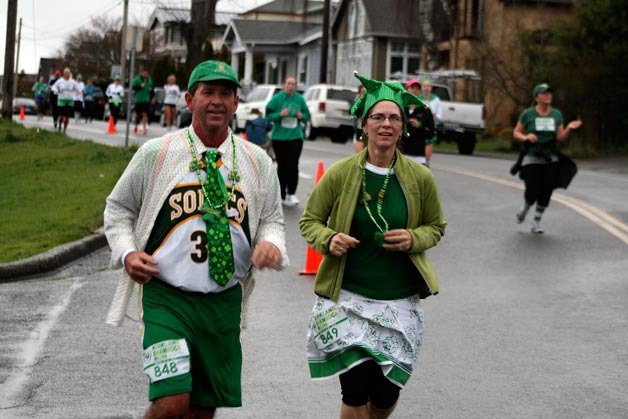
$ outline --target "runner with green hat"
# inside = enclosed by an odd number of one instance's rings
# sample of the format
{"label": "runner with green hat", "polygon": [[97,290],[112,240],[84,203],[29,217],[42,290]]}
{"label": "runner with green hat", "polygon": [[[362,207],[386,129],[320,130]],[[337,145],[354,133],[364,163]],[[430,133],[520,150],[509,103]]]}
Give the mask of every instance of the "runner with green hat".
{"label": "runner with green hat", "polygon": [[218,407],[241,407],[241,380],[242,358],[240,331],[243,296],[241,283],[252,269],[281,269],[288,263],[285,246],[284,223],[276,169],[264,150],[236,136],[228,126],[238,104],[235,73],[228,64],[212,61],[199,64],[192,73],[190,87],[185,98],[192,115],[191,126],[151,140],[140,147],[108,198],[104,215],[105,233],[111,247],[113,265],[124,269],[107,322],[118,326],[124,317],[130,293],[135,283],[140,284],[140,309],[142,324],[143,369],[149,380],[149,398],[152,402],[145,417],[212,417]]}
{"label": "runner with green hat", "polygon": [[407,105],[421,101],[406,91],[400,83],[379,81],[355,74],[367,90],[352,107],[352,115],[362,116],[362,137],[369,137],[365,149],[332,165],[311,192],[300,222],[301,235],[312,248],[324,256],[317,273],[314,292],[317,296],[308,325],[306,349],[311,378],[318,379],[339,376],[342,395],[340,418],[388,417],[395,408],[401,389],[411,376],[423,339],[423,310],[419,300],[438,293],[438,284],[435,273],[425,254],[426,250],[436,245],[444,233],[446,223],[443,217],[435,181],[429,169],[411,160],[396,149],[404,130],[404,110]]}

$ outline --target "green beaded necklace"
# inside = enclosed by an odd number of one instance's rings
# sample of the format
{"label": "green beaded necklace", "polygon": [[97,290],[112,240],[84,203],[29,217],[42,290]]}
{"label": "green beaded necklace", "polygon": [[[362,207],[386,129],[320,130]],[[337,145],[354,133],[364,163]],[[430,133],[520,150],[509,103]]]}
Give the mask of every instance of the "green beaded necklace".
{"label": "green beaded necklace", "polygon": [[220,183],[223,187],[223,201],[212,205],[211,204],[208,197],[209,195],[207,191],[207,180],[203,183],[201,172],[203,165],[199,158],[189,128],[186,132],[186,136],[192,158],[192,162],[190,164],[190,170],[196,172],[203,193],[204,201],[201,211],[217,216],[216,210],[224,207],[229,200],[235,200],[235,189],[236,185],[241,179],[237,167],[236,146],[234,137],[232,132],[230,138],[232,146],[232,167],[228,176],[231,181],[231,190],[229,194],[226,189],[223,182]]}
{"label": "green beaded necklace", "polygon": [[396,156],[394,156],[389,165],[387,173],[382,187],[378,192],[378,197],[376,205],[377,215],[383,222],[383,228],[376,220],[372,213],[368,203],[372,199],[366,188],[366,161],[362,169],[362,202],[370,218],[379,231],[376,231],[374,235],[375,242],[381,246],[384,244],[384,233],[388,231],[389,227],[387,220],[383,217],[382,212],[384,198],[388,185],[393,166],[396,160]]}

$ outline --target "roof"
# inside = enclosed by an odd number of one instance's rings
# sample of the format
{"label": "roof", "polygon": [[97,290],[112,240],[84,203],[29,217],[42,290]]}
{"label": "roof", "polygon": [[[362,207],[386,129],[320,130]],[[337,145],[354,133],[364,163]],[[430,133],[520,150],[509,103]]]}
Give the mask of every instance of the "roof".
{"label": "roof", "polygon": [[301,22],[272,21],[262,20],[240,19],[233,19],[229,31],[233,30],[241,44],[255,43],[256,44],[287,44],[299,42],[303,38],[317,31],[321,31],[322,27],[320,24],[316,24],[310,23],[305,25]]}
{"label": "roof", "polygon": [[[153,28],[156,22],[166,23],[181,22],[189,23],[191,20],[190,9],[188,8],[157,7],[154,10],[149,19],[147,26],[149,30]],[[228,25],[230,21],[236,17],[236,13],[223,12],[215,11],[214,23],[219,26],[224,26]]]}
{"label": "roof", "polygon": [[305,10],[305,5],[307,2],[307,12],[309,13],[322,10],[324,6],[324,2],[321,0],[275,0],[247,11],[243,14],[254,13],[271,13],[304,14]]}
{"label": "roof", "polygon": [[[367,23],[365,36],[373,36],[408,39],[422,39],[419,23],[419,2],[415,0],[386,0],[386,7],[382,7],[382,0],[361,0],[364,6]],[[334,16],[333,25],[336,26],[341,19],[343,15],[347,13],[349,3],[357,0],[343,0],[337,10]]]}

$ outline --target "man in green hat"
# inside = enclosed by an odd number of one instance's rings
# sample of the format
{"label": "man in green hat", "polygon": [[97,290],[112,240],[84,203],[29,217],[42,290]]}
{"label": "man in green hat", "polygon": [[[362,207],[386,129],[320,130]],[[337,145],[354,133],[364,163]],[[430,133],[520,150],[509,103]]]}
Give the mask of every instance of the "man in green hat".
{"label": "man in green hat", "polygon": [[288,263],[285,247],[285,234],[278,179],[271,160],[261,148],[234,135],[228,125],[238,105],[238,81],[234,70],[226,63],[210,60],[197,65],[189,79],[186,102],[193,115],[191,126],[149,141],[139,149],[108,198],[104,215],[105,233],[111,248],[113,266],[123,268],[107,322],[118,326],[125,314],[129,294],[135,284],[140,286],[144,371],[149,379],[149,398],[152,402],[145,417],[212,417],[217,407],[241,407],[241,370],[240,323],[242,300],[242,282],[253,266],[258,269],[280,269]]}

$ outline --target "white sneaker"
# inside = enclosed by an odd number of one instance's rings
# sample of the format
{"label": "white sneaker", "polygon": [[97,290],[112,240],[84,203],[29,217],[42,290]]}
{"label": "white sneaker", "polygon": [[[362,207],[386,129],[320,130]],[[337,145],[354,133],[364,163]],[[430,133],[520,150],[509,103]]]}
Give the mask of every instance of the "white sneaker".
{"label": "white sneaker", "polygon": [[286,195],[286,199],[283,202],[284,205],[289,206],[296,206],[300,203],[299,202],[298,198],[294,195]]}
{"label": "white sneaker", "polygon": [[531,226],[531,232],[534,233],[539,234],[543,234],[544,232],[544,231],[540,223],[540,221],[537,221],[533,220]]}

